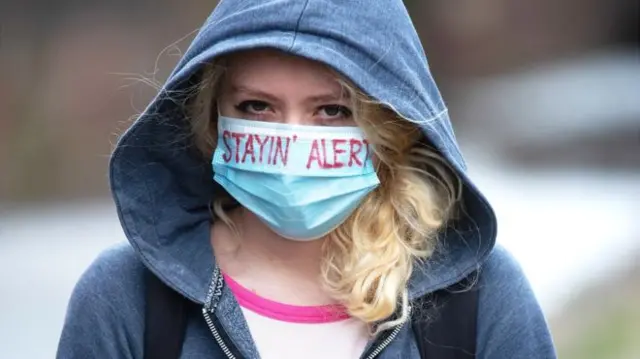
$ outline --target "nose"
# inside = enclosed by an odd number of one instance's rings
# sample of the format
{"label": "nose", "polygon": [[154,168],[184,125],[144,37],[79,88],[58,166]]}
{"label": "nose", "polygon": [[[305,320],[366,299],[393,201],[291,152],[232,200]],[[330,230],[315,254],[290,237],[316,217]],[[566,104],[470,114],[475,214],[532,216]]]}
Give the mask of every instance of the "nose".
{"label": "nose", "polygon": [[314,125],[313,118],[313,114],[303,109],[299,108],[291,108],[283,113],[283,118],[281,119],[282,123],[290,125]]}

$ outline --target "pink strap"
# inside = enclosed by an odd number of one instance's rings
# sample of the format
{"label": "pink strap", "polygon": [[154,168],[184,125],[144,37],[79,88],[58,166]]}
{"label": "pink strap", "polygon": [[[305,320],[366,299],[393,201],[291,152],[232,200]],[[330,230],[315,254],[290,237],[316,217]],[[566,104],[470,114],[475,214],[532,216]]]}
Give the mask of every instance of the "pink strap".
{"label": "pink strap", "polygon": [[299,306],[280,303],[261,297],[232,279],[232,278],[224,274],[224,279],[227,284],[241,306],[256,313],[266,317],[285,322],[313,324],[328,323],[344,320],[350,318],[349,314],[345,310],[343,306],[339,305],[309,306]]}

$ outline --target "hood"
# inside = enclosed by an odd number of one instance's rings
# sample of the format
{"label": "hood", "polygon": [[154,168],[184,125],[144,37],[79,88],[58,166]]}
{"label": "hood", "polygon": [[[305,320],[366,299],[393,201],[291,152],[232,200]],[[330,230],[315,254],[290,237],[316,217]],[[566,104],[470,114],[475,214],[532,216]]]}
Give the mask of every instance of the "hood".
{"label": "hood", "polygon": [[200,156],[190,143],[184,105],[189,88],[198,82],[201,65],[221,55],[241,50],[268,47],[321,62],[338,71],[371,97],[395,110],[401,116],[415,121],[422,129],[426,138],[450,163],[464,182],[465,215],[441,236],[441,244],[433,257],[424,266],[417,269],[410,281],[410,296],[415,297],[456,282],[478,267],[493,247],[496,235],[496,221],[491,207],[466,175],[466,167],[456,142],[445,105],[429,70],[423,49],[402,0],[352,0],[347,3],[343,0],[286,1],[282,0],[225,0],[220,2],[203,26],[159,93],[139,118],[120,139],[110,161],[110,185],[125,234],[145,265],[169,285],[193,301],[203,303],[214,266],[214,259],[209,241],[210,213],[209,204],[220,189],[212,179],[211,163]]}

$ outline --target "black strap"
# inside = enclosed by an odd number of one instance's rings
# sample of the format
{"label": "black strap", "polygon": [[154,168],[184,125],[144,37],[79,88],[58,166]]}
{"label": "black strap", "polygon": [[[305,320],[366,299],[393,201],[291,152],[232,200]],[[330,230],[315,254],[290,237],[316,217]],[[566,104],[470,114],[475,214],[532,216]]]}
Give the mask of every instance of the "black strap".
{"label": "black strap", "polygon": [[145,269],[145,301],[146,305],[145,312],[144,355],[144,359],[178,359],[180,355],[185,334],[187,315],[186,311],[187,301],[184,297],[167,286],[150,271]]}
{"label": "black strap", "polygon": [[[471,359],[476,358],[477,326],[478,294],[479,290],[477,286],[470,286],[475,280],[475,273],[464,281],[452,287],[418,299],[414,306],[417,310],[417,314],[413,320],[413,328],[421,359]],[[430,310],[424,311],[425,307]]]}

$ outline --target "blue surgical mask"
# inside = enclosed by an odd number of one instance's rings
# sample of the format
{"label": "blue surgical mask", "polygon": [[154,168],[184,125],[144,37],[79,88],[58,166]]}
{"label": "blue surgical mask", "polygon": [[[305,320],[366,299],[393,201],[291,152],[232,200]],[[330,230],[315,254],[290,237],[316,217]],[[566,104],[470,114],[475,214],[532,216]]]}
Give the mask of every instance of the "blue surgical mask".
{"label": "blue surgical mask", "polygon": [[212,162],[215,180],[244,207],[256,215],[275,232],[286,238],[300,241],[318,239],[334,230],[355,210],[365,196],[380,184],[372,164],[370,147],[362,131],[356,127],[340,127],[293,125],[237,119],[220,116],[218,120],[218,139]]}

